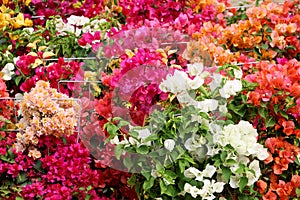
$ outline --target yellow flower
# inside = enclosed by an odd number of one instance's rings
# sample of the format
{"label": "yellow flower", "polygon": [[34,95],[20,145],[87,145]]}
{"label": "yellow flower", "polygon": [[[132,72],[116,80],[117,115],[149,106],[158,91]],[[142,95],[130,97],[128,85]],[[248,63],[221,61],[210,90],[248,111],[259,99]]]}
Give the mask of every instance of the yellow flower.
{"label": "yellow flower", "polygon": [[24,25],[24,15],[21,13],[20,12],[14,20],[16,21],[13,22],[13,26],[15,29],[20,28]]}
{"label": "yellow flower", "polygon": [[130,57],[128,58],[131,58],[135,55],[131,50],[127,49],[125,50],[126,54]]}
{"label": "yellow flower", "polygon": [[26,47],[27,47],[31,48],[36,49],[37,46],[35,45],[41,41],[42,40],[37,39],[39,40],[36,40],[32,43],[28,43]]}
{"label": "yellow flower", "polygon": [[43,58],[47,58],[51,57],[55,55],[53,52],[44,52],[43,54]]}
{"label": "yellow flower", "polygon": [[28,6],[31,2],[31,0],[25,0],[25,5]]}

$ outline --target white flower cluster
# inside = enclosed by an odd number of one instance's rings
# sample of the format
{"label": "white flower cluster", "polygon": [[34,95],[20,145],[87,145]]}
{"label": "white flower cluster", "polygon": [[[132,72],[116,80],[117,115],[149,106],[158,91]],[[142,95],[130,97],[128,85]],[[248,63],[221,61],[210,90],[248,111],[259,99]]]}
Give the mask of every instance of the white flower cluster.
{"label": "white flower cluster", "polygon": [[59,35],[64,35],[68,34],[66,32],[74,33],[77,37],[81,35],[83,33],[89,32],[92,34],[96,32],[94,31],[100,30],[102,24],[106,23],[107,21],[104,19],[97,20],[99,19],[93,19],[92,22],[89,18],[82,16],[78,16],[72,15],[68,18],[67,19],[67,23],[66,23],[60,18],[55,19],[56,27],[56,31],[59,32]]}
{"label": "white flower cluster", "polygon": [[218,146],[218,148],[221,152],[227,144],[234,148],[236,152],[227,152],[228,154],[225,160],[232,159],[235,163],[228,164],[223,163],[224,166],[229,167],[232,173],[229,184],[233,188],[237,188],[239,184],[242,174],[238,172],[241,164],[248,167],[248,169],[243,176],[248,179],[247,185],[250,186],[254,184],[258,180],[261,175],[261,173],[259,165],[259,161],[255,159],[251,162],[250,161],[249,156],[253,156],[260,160],[264,160],[268,157],[268,153],[266,148],[264,148],[262,144],[257,143],[257,139],[258,133],[249,122],[241,120],[238,124],[234,125],[230,124],[222,128],[216,124],[210,124],[210,130],[213,136],[213,140]]}
{"label": "white flower cluster", "polygon": [[218,73],[214,73],[212,77],[213,81],[210,83],[210,87],[211,91],[213,91],[218,88],[220,88],[219,91],[221,97],[226,98],[226,99],[233,95],[235,95],[242,90],[242,82],[238,79],[241,79],[243,75],[243,73],[241,69],[237,70],[238,69],[234,69],[233,71],[235,79],[231,80],[226,80],[226,81],[222,88],[221,89],[222,84],[222,80],[223,81],[225,77]]}
{"label": "white flower cluster", "polygon": [[[208,164],[205,169],[201,171],[193,167],[188,168],[184,173],[184,176],[188,178],[195,178],[196,181],[199,181],[203,183],[203,187],[200,189],[188,183],[185,183],[184,188],[184,193],[189,193],[195,199],[198,195],[199,196],[203,199],[209,200],[214,199],[215,199],[214,193],[220,193],[223,191],[225,183],[221,181],[216,181],[213,179],[211,180],[212,177],[215,173],[217,169],[213,166]],[[210,179],[206,179],[209,178],[211,178]]]}
{"label": "white flower cluster", "polygon": [[[222,165],[229,168],[232,174],[229,183],[232,188],[238,188],[241,177],[246,177],[248,181],[246,186],[251,186],[258,180],[261,175],[261,171],[259,165],[259,160],[265,160],[268,156],[267,149],[257,142],[258,133],[248,121],[241,121],[235,125],[231,124],[223,127],[213,122],[208,125],[213,140],[209,142],[207,138],[198,134],[194,134],[186,140],[184,145],[193,159],[200,161],[204,159],[208,156],[211,157],[223,151],[226,151],[227,155]],[[208,164],[203,172],[193,167],[187,169],[184,174],[188,178],[195,178],[196,181],[202,181],[204,185],[204,189],[209,192],[204,194],[208,194],[207,198],[203,196],[203,189],[199,189],[186,183],[185,191],[191,194],[195,198],[199,195],[204,199],[210,199],[213,192],[217,192],[213,189],[215,184],[221,184],[213,180],[204,182],[204,177],[208,178],[213,176],[213,174],[217,173],[217,181],[223,182],[221,177],[222,171],[221,167],[217,168]],[[235,150],[224,150],[226,145],[230,145]],[[249,156],[258,158],[250,161]],[[241,165],[245,166],[244,169],[241,169]],[[209,187],[204,184],[212,185]],[[226,162],[231,159],[231,162]],[[242,173],[241,170],[245,170]]]}
{"label": "white flower cluster", "polygon": [[264,146],[258,143],[257,144],[257,139],[258,135],[257,131],[248,121],[244,121],[242,120],[237,124],[235,125],[231,124],[227,126],[224,127],[224,128],[218,136],[218,138],[216,139],[221,146],[225,146],[229,144],[236,150],[239,155],[244,156],[249,156],[251,155],[255,156],[260,160],[265,160],[268,156],[267,149],[263,147]]}
{"label": "white flower cluster", "polygon": [[[188,93],[189,90],[193,90],[197,89],[203,85],[205,78],[209,76],[208,72],[203,71],[203,63],[197,63],[195,64],[188,64],[188,72],[181,71],[179,70],[175,70],[173,75],[167,75],[166,80],[162,81],[160,85],[160,90],[166,92],[170,92],[176,95],[179,102],[183,105],[193,105],[197,108],[200,108],[202,111],[207,112],[216,110],[218,106],[218,101],[213,99],[206,99],[203,101],[197,101],[191,97]],[[188,74],[193,77],[194,78],[189,78]]]}

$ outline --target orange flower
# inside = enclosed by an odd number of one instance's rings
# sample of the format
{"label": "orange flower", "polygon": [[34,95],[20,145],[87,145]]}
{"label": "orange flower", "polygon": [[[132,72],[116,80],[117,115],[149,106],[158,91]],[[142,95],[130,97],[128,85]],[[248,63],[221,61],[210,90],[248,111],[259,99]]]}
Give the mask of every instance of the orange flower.
{"label": "orange flower", "polygon": [[259,190],[260,194],[263,194],[267,187],[267,183],[265,181],[261,180],[257,181],[256,183]]}
{"label": "orange flower", "polygon": [[286,135],[290,136],[289,135],[293,134],[293,133],[295,126],[294,122],[292,121],[284,121],[282,124],[283,128],[284,127],[283,131]]}
{"label": "orange flower", "polygon": [[270,190],[263,196],[263,200],[277,200],[277,197],[275,193],[274,193]]}

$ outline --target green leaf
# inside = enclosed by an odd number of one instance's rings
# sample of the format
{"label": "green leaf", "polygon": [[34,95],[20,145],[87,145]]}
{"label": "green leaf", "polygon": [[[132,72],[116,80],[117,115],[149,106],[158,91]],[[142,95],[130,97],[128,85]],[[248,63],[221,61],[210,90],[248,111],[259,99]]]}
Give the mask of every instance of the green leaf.
{"label": "green leaf", "polygon": [[149,150],[149,147],[145,145],[142,145],[140,146],[136,149],[137,153],[142,154],[148,154]]}
{"label": "green leaf", "polygon": [[115,145],[114,151],[115,155],[118,160],[120,160],[120,158],[122,154],[123,150],[123,146],[121,145],[117,145],[116,147]]}
{"label": "green leaf", "polygon": [[124,120],[120,120],[120,121],[117,126],[120,128],[124,126],[126,126],[130,124],[129,122]]}
{"label": "green leaf", "polygon": [[34,168],[40,172],[42,172],[42,164],[41,160],[39,160],[35,161],[35,163]]}
{"label": "green leaf", "polygon": [[269,48],[268,44],[263,44],[262,43],[261,48],[267,50]]}
{"label": "green leaf", "polygon": [[87,191],[93,190],[92,189],[92,185],[90,185],[87,187]]}
{"label": "green leaf", "polygon": [[224,151],[220,154],[220,158],[222,162],[224,162],[227,156],[227,152],[225,151]]}
{"label": "green leaf", "polygon": [[297,50],[294,46],[290,45],[286,47],[287,50],[292,49],[293,50]]}
{"label": "green leaf", "polygon": [[225,180],[226,183],[228,183],[230,179],[232,173],[230,169],[226,167],[222,167],[222,176]]}
{"label": "green leaf", "polygon": [[275,119],[271,116],[267,116],[266,119],[266,128],[271,127],[273,127],[276,123]]}
{"label": "green leaf", "polygon": [[262,55],[259,48],[255,47],[254,46],[254,51],[258,56],[262,56]]}
{"label": "green leaf", "polygon": [[169,185],[167,186],[161,178],[160,183],[161,194],[165,194],[172,197],[175,197],[177,194],[175,187],[173,185]]}
{"label": "green leaf", "polygon": [[22,76],[17,76],[15,79],[15,85],[16,83],[17,87],[22,79]]}
{"label": "green leaf", "polygon": [[127,181],[128,184],[132,187],[135,185],[136,181],[136,176],[134,175],[132,175]]}
{"label": "green leaf", "polygon": [[146,138],[145,141],[146,142],[157,140],[159,139],[158,135],[156,134],[152,134]]}
{"label": "green leaf", "polygon": [[245,187],[246,186],[248,182],[248,178],[246,177],[241,177],[239,183],[239,191],[242,192]]}
{"label": "green leaf", "polygon": [[228,159],[227,161],[226,159],[226,164],[229,165],[233,165],[237,163],[234,159]]}
{"label": "green leaf", "polygon": [[271,36],[268,35],[266,36],[269,42],[272,42],[272,40]]}
{"label": "green leaf", "polygon": [[89,200],[91,196],[92,195],[88,194],[85,196],[85,200]]}
{"label": "green leaf", "polygon": [[266,32],[271,33],[272,33],[272,30],[269,26],[266,30]]}
{"label": "green leaf", "polygon": [[284,118],[288,120],[288,118],[289,118],[287,113],[282,110],[279,111],[279,112]]}
{"label": "green leaf", "polygon": [[143,184],[143,188],[146,192],[147,191],[152,188],[152,187],[154,184],[154,179],[155,181],[154,177],[150,177],[150,179],[145,181]]}
{"label": "green leaf", "polygon": [[297,189],[296,187],[296,192],[297,196],[300,196],[300,187],[298,187]]}
{"label": "green leaf", "polygon": [[187,166],[188,168],[190,166],[188,162],[184,160],[179,160],[178,162],[180,171],[181,173],[185,173],[184,172]]}
{"label": "green leaf", "polygon": [[266,119],[266,118],[268,114],[267,110],[264,108],[260,108],[259,110],[258,108],[259,114],[262,118]]}

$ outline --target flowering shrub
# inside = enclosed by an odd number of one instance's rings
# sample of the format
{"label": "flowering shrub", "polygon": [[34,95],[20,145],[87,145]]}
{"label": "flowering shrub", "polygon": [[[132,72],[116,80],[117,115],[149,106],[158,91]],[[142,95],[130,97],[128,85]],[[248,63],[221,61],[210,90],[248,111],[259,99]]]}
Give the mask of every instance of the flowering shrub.
{"label": "flowering shrub", "polygon": [[[229,197],[233,195],[229,191],[236,188],[240,189],[234,195],[242,196],[247,190],[247,195],[257,195],[253,190],[253,184],[258,181],[261,174],[259,163],[268,157],[267,149],[257,142],[258,133],[248,121],[241,121],[237,124],[232,124],[232,121],[223,119],[227,114],[226,99],[237,94],[242,90],[241,71],[234,69],[234,78],[229,79],[225,76],[220,75],[217,71],[212,74],[203,68],[202,63],[188,64],[188,71],[175,70],[173,75],[167,75],[166,79],[160,83],[160,90],[171,93],[177,98],[178,106],[173,105],[162,111],[154,111],[143,127],[129,127],[129,131],[125,135],[123,129],[112,129],[115,123],[109,122],[105,126],[110,133],[111,143],[117,145],[116,155],[120,158],[123,150],[129,154],[128,158],[123,161],[126,167],[134,172],[140,172],[142,176],[137,175],[134,183],[143,181],[142,185],[137,184],[137,191],[141,190],[144,197],[157,198],[168,198],[174,197],[183,199],[200,196],[202,198]],[[206,80],[212,77],[216,78],[208,84]],[[193,99],[190,93],[197,94]],[[132,156],[131,161],[126,160]],[[120,123],[125,124],[122,120]]]}
{"label": "flowering shrub", "polygon": [[[0,98],[0,140],[0,199],[122,199],[173,199],[298,199],[300,194],[299,175],[300,152],[299,148],[299,48],[299,1],[286,1],[280,5],[267,0],[248,8],[229,8],[229,2],[222,0],[155,1],[147,0],[118,1],[80,0],[65,1],[51,0],[0,0],[1,5],[0,12]],[[42,99],[44,88],[32,89],[41,83],[46,84],[48,92],[52,91],[60,97],[72,96],[80,99],[82,107],[80,115],[80,137],[74,134],[75,110],[69,101],[52,100],[50,92],[46,100]],[[28,104],[14,102],[7,97],[19,98],[20,93],[32,91],[34,95],[25,95],[24,100],[31,100]],[[97,61],[85,62],[84,69],[82,60],[88,55],[97,57]],[[20,118],[19,129],[18,133],[16,125]],[[67,95],[56,93],[56,89]],[[80,60],[71,61],[66,58]],[[88,83],[90,88],[84,89]]]}

